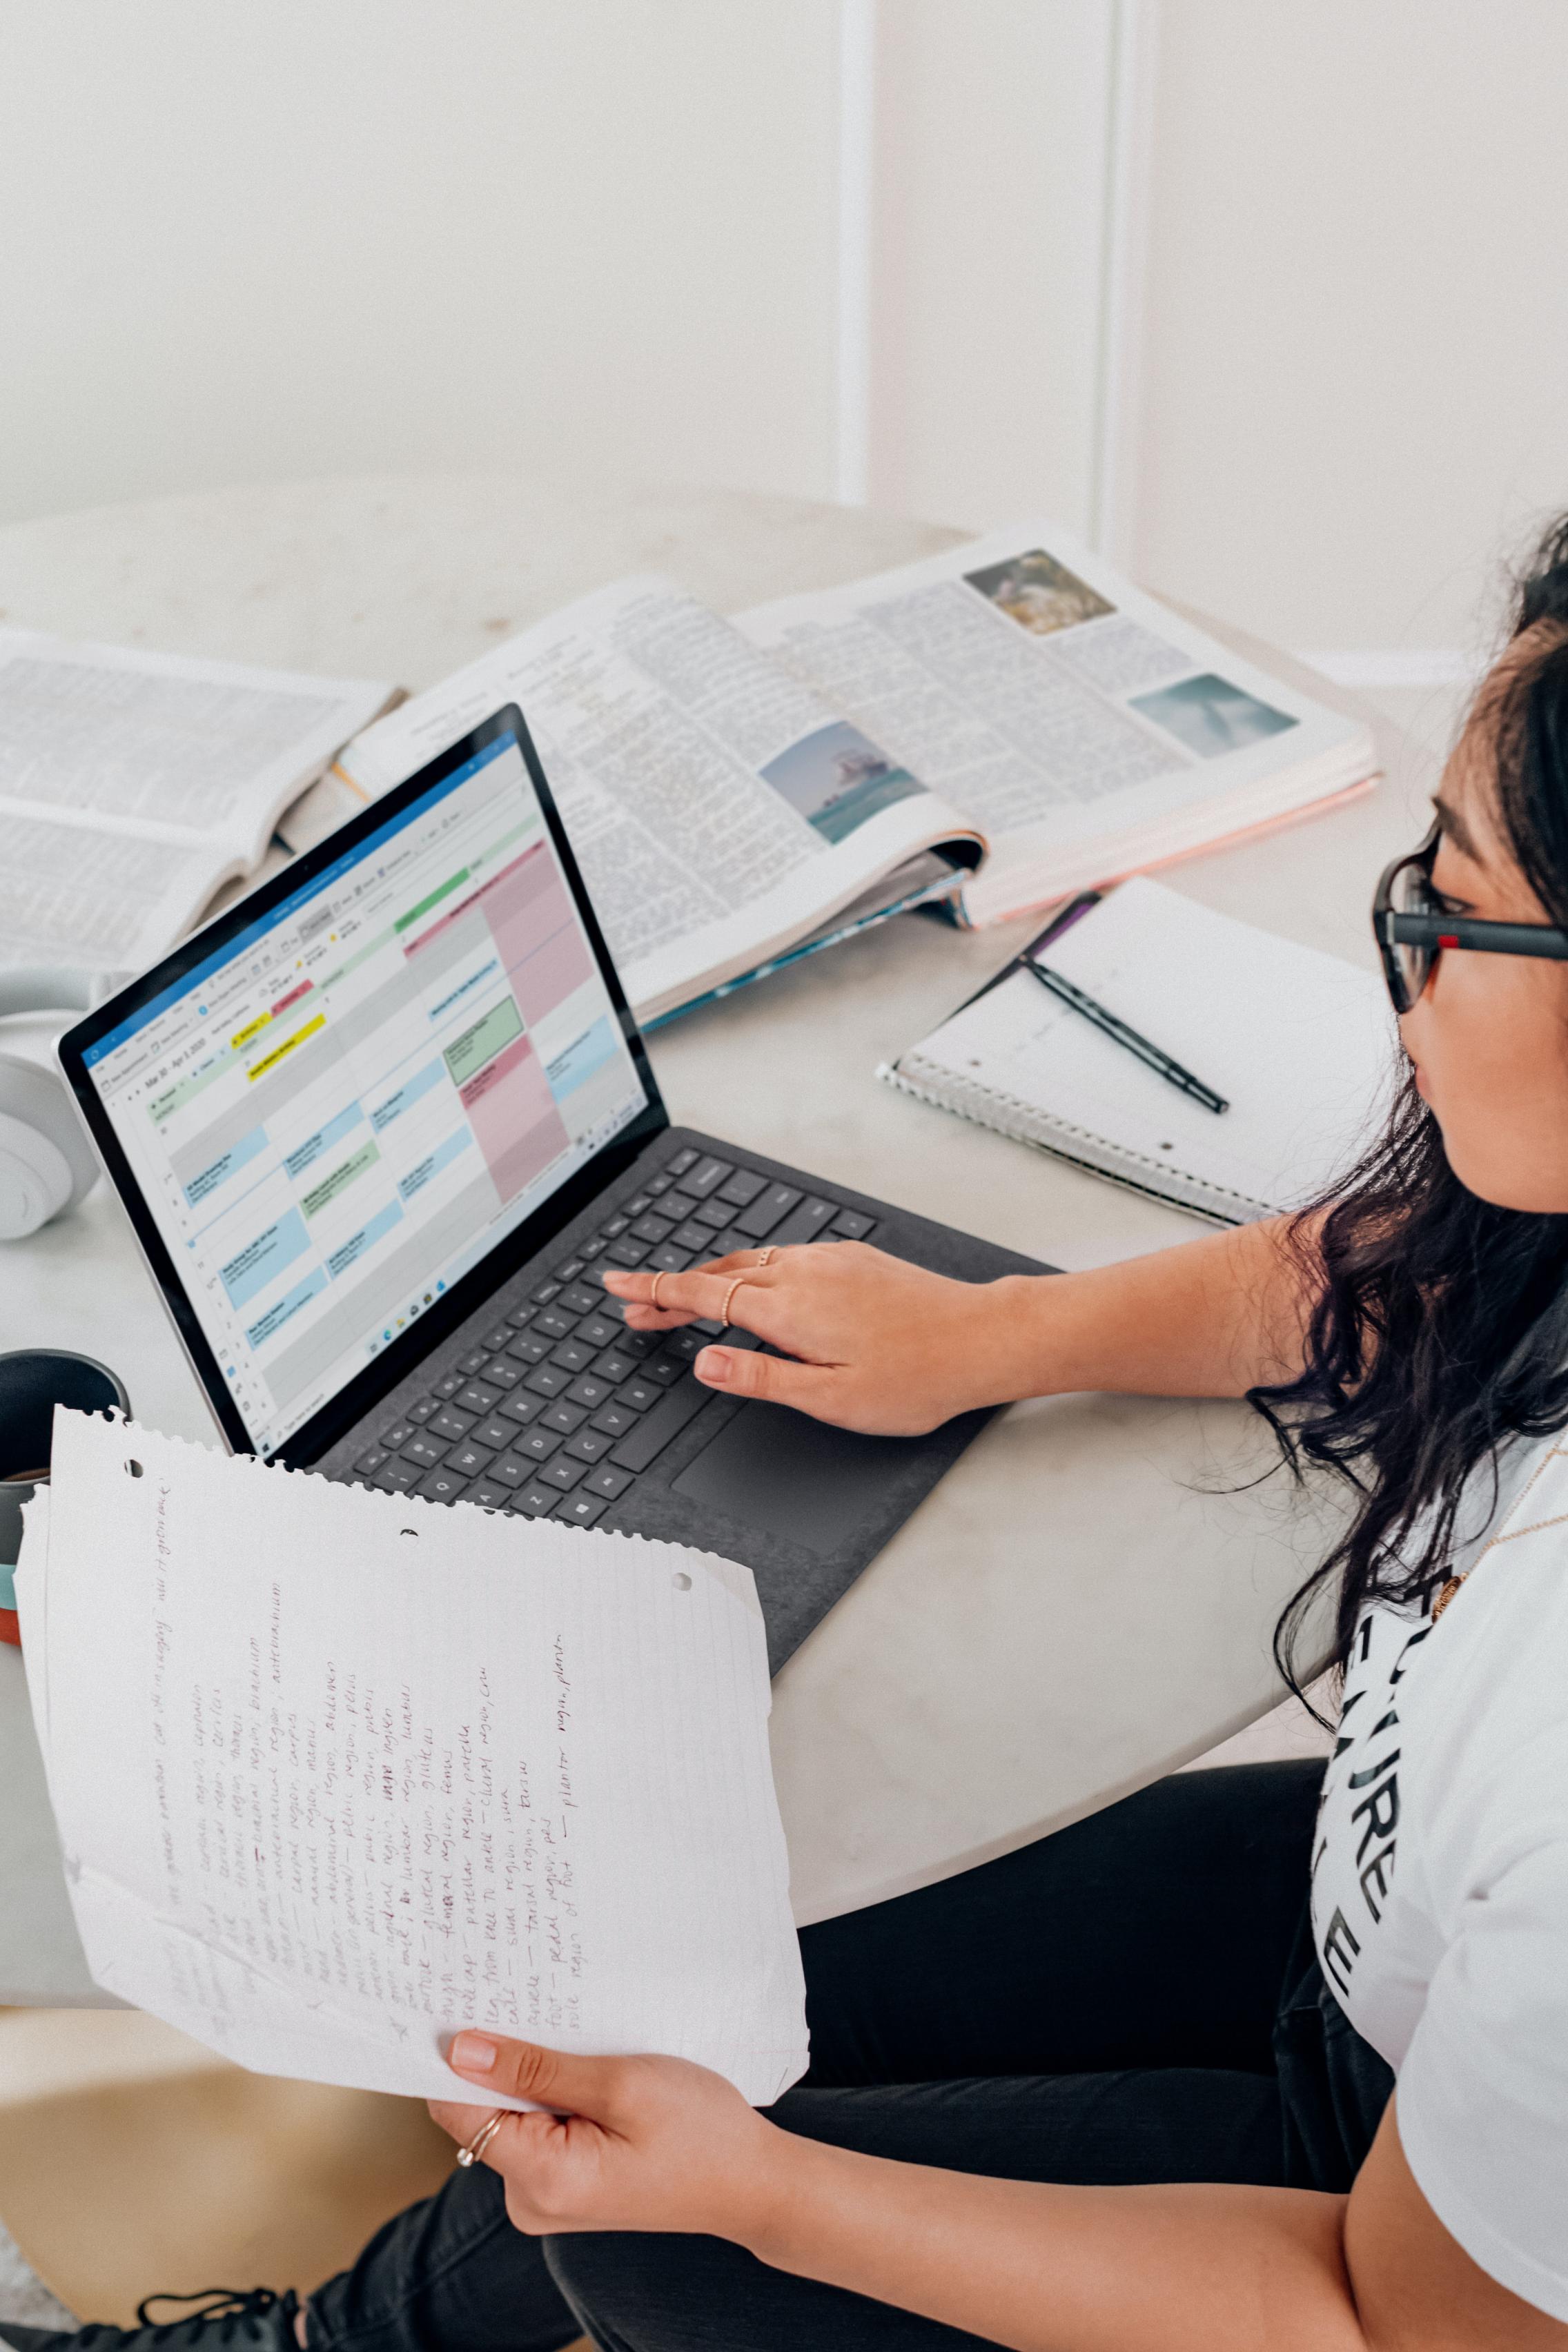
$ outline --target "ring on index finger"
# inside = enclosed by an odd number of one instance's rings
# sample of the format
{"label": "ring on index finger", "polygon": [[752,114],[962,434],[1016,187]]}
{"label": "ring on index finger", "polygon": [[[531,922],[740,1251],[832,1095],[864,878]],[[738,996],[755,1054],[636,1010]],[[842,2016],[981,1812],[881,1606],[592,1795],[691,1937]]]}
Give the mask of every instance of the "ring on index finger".
{"label": "ring on index finger", "polygon": [[470,2168],[481,2160],[487,2148],[500,2129],[508,2111],[499,2110],[493,2113],[469,2141],[458,2149],[456,2159],[458,2167],[465,2168]]}
{"label": "ring on index finger", "polygon": [[659,1288],[667,1269],[661,1269],[653,1276],[648,1303],[657,1309],[659,1305]]}

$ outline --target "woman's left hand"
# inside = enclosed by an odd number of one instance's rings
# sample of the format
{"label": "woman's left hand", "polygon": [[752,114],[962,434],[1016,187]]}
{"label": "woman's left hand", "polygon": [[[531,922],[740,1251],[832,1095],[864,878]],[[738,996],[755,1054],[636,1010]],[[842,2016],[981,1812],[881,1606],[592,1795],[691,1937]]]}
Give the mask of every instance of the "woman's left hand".
{"label": "woman's left hand", "polygon": [[[768,2210],[778,2157],[793,2144],[720,2075],[689,2062],[664,2056],[584,2057],[474,2032],[464,2032],[452,2044],[447,2063],[485,2097],[490,2092],[534,2100],[553,2112],[508,2113],[481,2159],[504,2178],[509,2218],[525,2234],[552,2234],[587,2231],[707,2233],[744,2240]],[[472,2138],[494,2109],[431,2101],[432,2116],[460,2144]]]}

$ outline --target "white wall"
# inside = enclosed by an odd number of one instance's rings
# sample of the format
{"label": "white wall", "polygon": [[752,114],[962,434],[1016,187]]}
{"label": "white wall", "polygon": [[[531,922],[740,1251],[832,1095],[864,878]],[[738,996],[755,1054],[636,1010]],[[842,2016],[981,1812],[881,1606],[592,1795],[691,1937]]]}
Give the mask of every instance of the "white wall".
{"label": "white wall", "polygon": [[[394,468],[584,467],[832,497],[858,437],[875,503],[977,527],[1038,508],[1085,529],[1110,500],[1113,551],[1159,586],[1299,646],[1448,646],[1473,636],[1500,550],[1568,491],[1568,276],[1556,251],[1568,205],[1568,4],[1555,0],[0,0],[0,520],[208,484]],[[1109,236],[1108,194],[1142,184],[1148,253],[1115,349],[1102,350],[1107,268],[1139,247]],[[1116,56],[1153,58],[1133,172],[1120,170],[1111,131]],[[872,17],[867,110],[841,119],[842,24]],[[1117,433],[1102,433],[1108,358],[1127,395]]]}
{"label": "white wall", "polygon": [[837,0],[6,0],[0,7],[0,515],[16,516],[206,484],[389,468],[468,467],[566,460],[827,494],[832,474],[836,341],[828,286],[836,267]]}
{"label": "white wall", "polygon": [[1299,647],[1464,646],[1491,603],[1499,555],[1542,509],[1568,504],[1568,273],[1562,247],[1568,213],[1568,7],[1560,0],[1166,0],[1160,13],[1150,257],[1135,519],[1125,551],[1146,579]]}

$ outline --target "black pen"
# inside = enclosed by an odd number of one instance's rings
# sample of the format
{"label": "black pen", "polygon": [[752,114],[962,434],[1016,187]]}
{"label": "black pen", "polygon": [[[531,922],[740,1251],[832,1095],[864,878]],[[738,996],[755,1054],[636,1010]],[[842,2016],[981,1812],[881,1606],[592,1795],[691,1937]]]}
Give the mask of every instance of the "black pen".
{"label": "black pen", "polygon": [[1226,1112],[1229,1103],[1177,1062],[1058,973],[1043,965],[1026,952],[1017,960],[1046,988],[1176,1087],[1215,1114]]}

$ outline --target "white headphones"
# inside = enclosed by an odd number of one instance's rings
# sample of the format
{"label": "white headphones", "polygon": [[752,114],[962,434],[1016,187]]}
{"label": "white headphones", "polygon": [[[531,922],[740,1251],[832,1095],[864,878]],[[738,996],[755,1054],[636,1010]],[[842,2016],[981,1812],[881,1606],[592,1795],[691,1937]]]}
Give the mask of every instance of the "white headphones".
{"label": "white headphones", "polygon": [[[53,1072],[22,1056],[0,1052],[0,1241],[22,1239],[84,1199],[100,1173],[94,1151],[61,1080]],[[24,970],[0,973],[0,1017],[45,1011],[87,1011],[100,992],[90,975],[68,970]]]}

